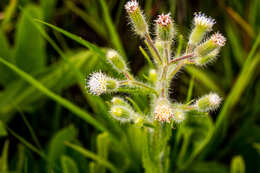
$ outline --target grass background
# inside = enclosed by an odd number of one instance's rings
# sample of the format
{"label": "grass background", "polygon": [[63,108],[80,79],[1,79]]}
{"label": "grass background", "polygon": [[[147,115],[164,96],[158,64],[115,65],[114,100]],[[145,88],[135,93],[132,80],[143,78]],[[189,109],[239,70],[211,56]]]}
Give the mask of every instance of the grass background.
{"label": "grass background", "polygon": [[[137,76],[147,68],[148,64],[137,46],[145,47],[141,40],[131,31],[123,6],[126,0],[66,0],[0,0],[0,6],[0,159],[0,172],[21,172],[25,173],[34,172],[62,172],[66,173],[89,172],[97,173],[108,172],[144,172],[142,164],[142,156],[146,133],[141,129],[126,125],[119,124],[110,118],[106,101],[110,100],[110,95],[97,97],[87,94],[84,88],[84,79],[89,73],[102,69],[110,74],[114,74],[110,66],[105,63],[104,49],[108,47],[116,49],[128,59],[133,73]],[[213,0],[209,1],[197,0],[147,0],[139,2],[151,25],[157,14],[171,12],[177,25],[177,33],[174,48],[175,50],[181,40],[186,43],[190,30],[194,12],[200,11],[216,19],[217,23],[214,29],[218,30],[227,37],[227,43],[218,59],[214,64],[201,68],[187,67],[173,80],[171,98],[185,102],[187,97],[196,98],[211,91],[215,91],[223,97],[224,101],[220,109],[212,114],[210,119],[199,119],[174,130],[169,144],[171,148],[169,164],[170,168],[169,172],[196,172],[200,173],[225,172],[260,172],[260,118],[260,68],[259,64],[260,58],[259,46],[260,42],[260,0],[254,0]],[[144,112],[147,108],[147,100],[131,92],[129,95],[140,107]],[[54,25],[44,24],[42,20]]]}

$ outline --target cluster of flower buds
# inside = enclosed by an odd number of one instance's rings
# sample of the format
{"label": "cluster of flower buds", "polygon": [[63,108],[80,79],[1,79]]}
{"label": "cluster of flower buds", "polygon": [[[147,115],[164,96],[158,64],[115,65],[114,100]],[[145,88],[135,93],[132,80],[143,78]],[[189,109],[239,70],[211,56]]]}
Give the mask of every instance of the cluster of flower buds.
{"label": "cluster of flower buds", "polygon": [[156,37],[153,41],[150,35],[148,25],[137,1],[131,0],[124,5],[132,24],[133,28],[138,35],[145,39],[151,56],[144,54],[149,60],[155,64],[146,72],[149,76],[145,76],[148,82],[141,82],[135,79],[130,72],[126,62],[118,52],[111,49],[107,51],[106,57],[109,64],[118,72],[124,75],[125,79],[121,80],[115,79],[107,76],[101,72],[92,73],[86,82],[90,93],[100,96],[101,94],[122,91],[137,92],[141,90],[149,91],[145,93],[151,96],[151,105],[149,115],[140,114],[140,109],[133,109],[139,106],[135,103],[134,107],[121,97],[115,97],[111,100],[110,111],[112,117],[121,122],[130,122],[140,126],[149,123],[157,122],[166,123],[180,123],[184,121],[191,111],[199,112],[203,113],[216,110],[219,106],[221,102],[221,98],[215,93],[208,94],[189,104],[181,104],[171,103],[168,96],[169,89],[171,80],[184,65],[204,65],[214,60],[220,51],[221,47],[225,45],[226,40],[224,36],[217,31],[207,39],[203,37],[212,30],[215,20],[201,13],[196,13],[193,22],[193,28],[191,32],[186,50],[184,54],[179,56],[181,51],[176,55],[179,57],[171,57],[175,54],[170,51],[175,34],[174,22],[170,14],[171,13],[158,15],[158,17],[155,21],[156,31]]}

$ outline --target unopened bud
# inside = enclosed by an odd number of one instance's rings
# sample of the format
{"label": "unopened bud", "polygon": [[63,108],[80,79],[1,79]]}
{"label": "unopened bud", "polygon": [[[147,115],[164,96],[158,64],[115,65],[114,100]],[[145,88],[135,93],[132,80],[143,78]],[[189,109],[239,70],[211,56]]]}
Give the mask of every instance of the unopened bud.
{"label": "unopened bud", "polygon": [[214,61],[214,58],[215,60],[219,52],[219,49],[216,49],[214,50],[208,54],[204,56],[200,57],[198,57],[194,58],[195,64],[201,66],[205,65],[213,61]]}
{"label": "unopened bud", "polygon": [[159,99],[156,103],[155,110],[154,108],[155,119],[162,122],[170,122],[174,115],[173,110],[171,107],[170,103],[169,102],[167,99],[161,98],[163,99]]}
{"label": "unopened bud", "polygon": [[170,13],[165,15],[163,14],[159,15],[157,20],[156,21],[156,30],[157,38],[162,41],[172,41],[174,35],[174,31],[173,22],[170,16]]}
{"label": "unopened bud", "polygon": [[180,123],[184,121],[185,119],[185,113],[183,111],[179,110],[175,110],[174,113],[173,119],[176,123]]}
{"label": "unopened bud", "polygon": [[207,32],[211,31],[214,24],[215,24],[215,20],[210,17],[208,17],[202,13],[198,12],[200,13],[195,13],[194,22],[193,20],[194,26],[194,27],[191,33],[189,40],[189,44],[191,45],[195,45],[199,44],[202,40],[204,36]]}
{"label": "unopened bud", "polygon": [[110,112],[113,118],[122,122],[126,122],[131,121],[131,114],[133,114],[132,109],[131,111],[128,107],[116,105],[113,105],[111,108]]}
{"label": "unopened bud", "polygon": [[195,49],[195,52],[196,56],[201,57],[205,56],[215,50],[220,48],[224,46],[226,41],[225,37],[221,35],[221,34],[217,32],[218,33],[214,33],[210,38],[211,39],[209,39],[200,45]]}
{"label": "unopened bud", "polygon": [[210,93],[212,94],[209,94],[205,96],[204,96],[198,100],[197,101],[195,104],[195,106],[199,111],[204,112],[205,112],[217,109],[219,106],[221,102],[221,98],[215,93]]}
{"label": "unopened bud", "polygon": [[131,22],[132,23],[137,34],[138,34],[143,37],[147,32],[148,34],[148,25],[142,12],[137,1],[135,0],[131,0],[126,3],[125,8],[130,18]]}
{"label": "unopened bud", "polygon": [[118,85],[119,85],[117,80],[106,76],[106,75],[101,72],[96,72],[92,74],[91,74],[88,81],[87,82],[87,87],[88,87],[90,92],[94,95],[100,95],[104,93],[109,92],[115,91],[118,87]]}
{"label": "unopened bud", "polygon": [[108,62],[118,71],[120,72],[124,72],[128,70],[127,67],[127,66],[123,58],[119,55],[117,51],[113,50],[108,50],[107,53],[106,57],[107,57]]}
{"label": "unopened bud", "polygon": [[157,80],[157,71],[154,69],[150,69],[149,74],[149,78],[154,84]]}

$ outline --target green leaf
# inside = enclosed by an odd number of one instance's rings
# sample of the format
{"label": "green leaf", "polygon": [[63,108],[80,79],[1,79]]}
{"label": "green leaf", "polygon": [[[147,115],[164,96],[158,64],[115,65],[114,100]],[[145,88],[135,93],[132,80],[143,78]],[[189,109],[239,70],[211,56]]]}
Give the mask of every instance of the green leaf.
{"label": "green leaf", "polygon": [[77,131],[74,126],[69,126],[57,132],[51,140],[49,146],[48,151],[48,155],[47,157],[49,162],[49,166],[51,169],[54,165],[56,161],[57,162],[62,155],[65,154],[66,148],[64,142],[69,141],[70,141],[76,138],[77,134]]}
{"label": "green leaf", "polygon": [[[108,159],[109,148],[110,142],[110,138],[109,134],[105,132],[106,133],[99,134],[97,137],[97,150],[98,156],[104,159]],[[106,171],[105,167],[101,164],[99,164],[98,161],[95,167],[96,172],[101,173],[105,173]]]}
{"label": "green leaf", "polygon": [[49,21],[53,15],[55,11],[55,7],[57,3],[57,0],[41,0],[40,3],[41,1],[41,5],[43,12],[44,20]]}
{"label": "green leaf", "polygon": [[0,138],[6,136],[7,136],[7,132],[4,125],[2,121],[0,119]]}
{"label": "green leaf", "polygon": [[4,64],[15,72],[20,76],[26,81],[32,85],[40,91],[46,95],[62,105],[73,112],[78,116],[83,119],[87,122],[91,124],[98,129],[105,132],[106,128],[87,113],[77,106],[69,101],[58,95],[54,93],[50,90],[44,86],[44,85],[28,74],[15,66],[12,64],[6,61],[2,58],[0,56],[0,62]]}
{"label": "green leaf", "polygon": [[7,139],[4,144],[4,146],[2,150],[2,154],[0,158],[0,172],[4,172],[4,173],[8,171],[8,156],[9,142]]}
{"label": "green leaf", "polygon": [[74,160],[67,156],[63,155],[61,158],[62,172],[65,173],[77,173],[79,172],[78,169],[77,165]]}
{"label": "green leaf", "polygon": [[227,167],[217,162],[195,162],[190,168],[187,172],[192,173],[229,173],[229,171]]}
{"label": "green leaf", "polygon": [[245,164],[243,158],[240,156],[236,156],[234,157],[233,158],[231,164],[231,172],[229,173],[245,173]]}
{"label": "green leaf", "polygon": [[45,67],[46,63],[45,46],[45,42],[41,35],[37,29],[26,15],[26,13],[28,13],[32,16],[36,17],[37,18],[42,18],[41,9],[35,6],[27,6],[27,7],[23,9],[21,17],[18,23],[17,30],[15,36],[15,50],[14,54],[15,64],[24,71],[28,73],[35,74],[40,71]]}
{"label": "green leaf", "polygon": [[[9,62],[14,62],[14,60],[11,53],[12,53],[10,47],[9,43],[2,29],[0,29],[0,56],[5,57],[5,61],[6,60]],[[2,64],[0,64],[0,84],[4,85],[2,86],[7,86],[12,79],[13,79],[15,75],[12,71]]]}

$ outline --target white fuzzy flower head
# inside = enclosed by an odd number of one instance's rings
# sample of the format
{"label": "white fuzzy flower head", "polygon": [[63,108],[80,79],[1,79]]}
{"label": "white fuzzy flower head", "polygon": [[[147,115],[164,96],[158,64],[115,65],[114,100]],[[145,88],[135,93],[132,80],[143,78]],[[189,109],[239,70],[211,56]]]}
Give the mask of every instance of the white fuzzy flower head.
{"label": "white fuzzy flower head", "polygon": [[170,121],[173,117],[174,116],[173,111],[173,110],[167,101],[163,99],[159,100],[154,110],[155,118],[157,120],[163,122],[170,122]]}
{"label": "white fuzzy flower head", "polygon": [[174,113],[173,119],[176,123],[180,123],[184,121],[185,119],[185,113],[184,112],[180,110],[176,110]]}
{"label": "white fuzzy flower head", "polygon": [[157,18],[156,23],[162,26],[168,26],[172,23],[172,19],[171,18],[170,13],[169,13],[165,15],[164,14],[158,15],[158,20]]}
{"label": "white fuzzy flower head", "polygon": [[208,95],[210,104],[212,107],[216,109],[220,104],[221,103],[221,99],[216,93],[212,93]]}
{"label": "white fuzzy flower head", "polygon": [[125,9],[126,9],[128,13],[132,13],[136,11],[139,7],[139,5],[137,1],[135,0],[130,0],[132,1],[128,1],[125,5]]}
{"label": "white fuzzy flower head", "polygon": [[225,45],[226,39],[223,35],[218,32],[216,33],[214,33],[211,37],[210,39],[217,45],[220,47],[223,47]]}
{"label": "white fuzzy flower head", "polygon": [[95,95],[100,95],[106,92],[107,90],[107,76],[101,72],[96,72],[92,74],[91,75],[88,81],[87,82],[87,86],[88,86],[91,93]]}
{"label": "white fuzzy flower head", "polygon": [[194,20],[194,25],[196,26],[200,26],[204,28],[206,28],[207,31],[211,31],[214,24],[216,23],[215,20],[210,17],[209,17],[204,14],[200,12],[198,13],[193,14],[195,15]]}

